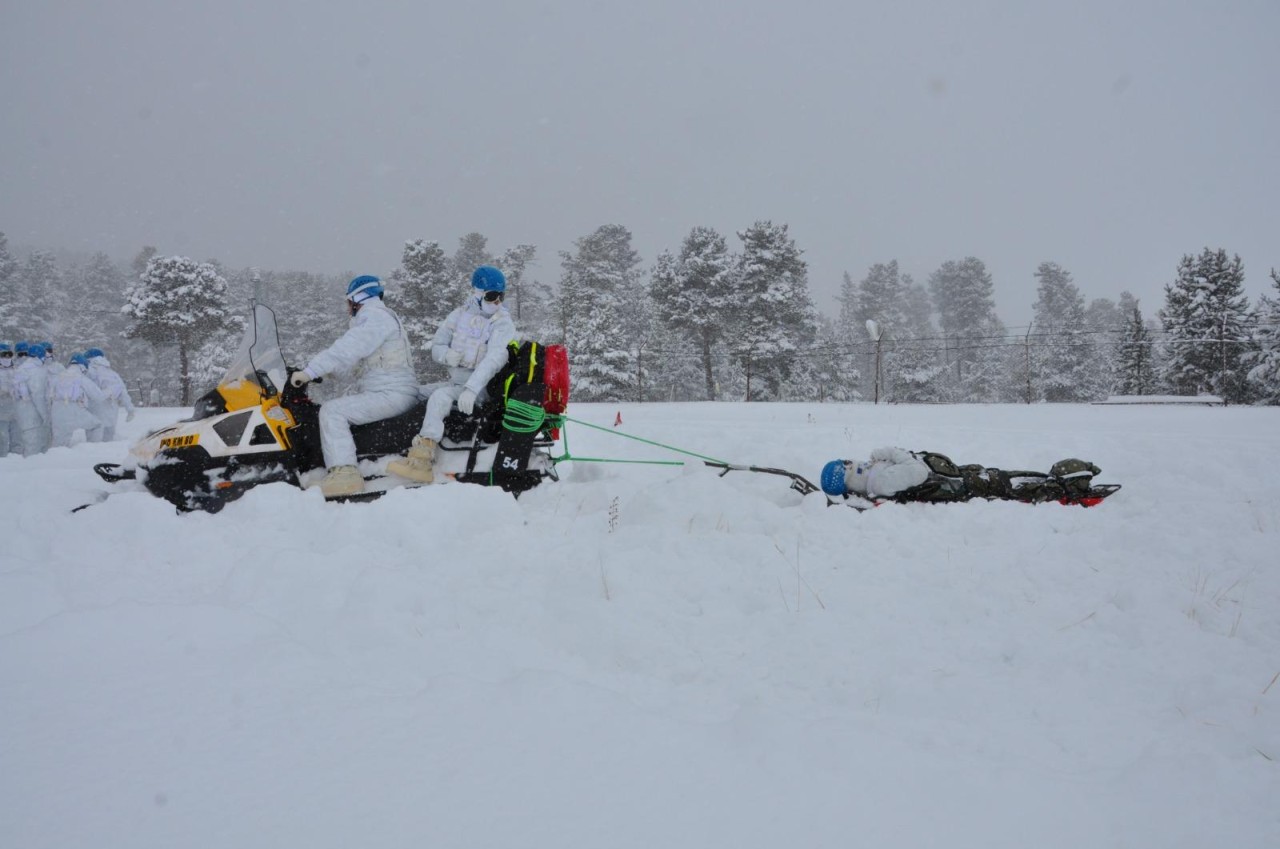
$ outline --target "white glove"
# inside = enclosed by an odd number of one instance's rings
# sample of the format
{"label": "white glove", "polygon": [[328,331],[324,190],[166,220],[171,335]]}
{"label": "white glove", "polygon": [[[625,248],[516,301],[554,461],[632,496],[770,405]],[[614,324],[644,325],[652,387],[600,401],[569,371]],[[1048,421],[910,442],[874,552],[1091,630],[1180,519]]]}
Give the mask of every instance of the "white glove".
{"label": "white glove", "polygon": [[126,422],[130,422],[134,420],[136,414],[134,409],[128,409],[126,416]]}
{"label": "white glove", "polygon": [[295,388],[300,388],[312,379],[310,376],[305,370],[297,370],[292,373],[290,377],[290,383]]}
{"label": "white glove", "polygon": [[476,393],[468,388],[463,391],[457,400],[457,406],[460,412],[468,416],[472,414],[475,405],[476,397]]}
{"label": "white glove", "polygon": [[445,355],[445,363],[447,366],[454,367],[459,365],[462,359],[462,353],[453,349],[449,349]]}

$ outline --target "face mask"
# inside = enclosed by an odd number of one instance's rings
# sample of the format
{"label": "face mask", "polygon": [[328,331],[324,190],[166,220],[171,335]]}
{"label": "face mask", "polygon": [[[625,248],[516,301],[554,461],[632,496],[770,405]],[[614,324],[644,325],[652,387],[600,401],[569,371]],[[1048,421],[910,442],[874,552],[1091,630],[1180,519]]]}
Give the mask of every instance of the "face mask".
{"label": "face mask", "polygon": [[485,315],[494,315],[501,307],[501,302],[490,302],[481,300],[480,306],[482,311]]}

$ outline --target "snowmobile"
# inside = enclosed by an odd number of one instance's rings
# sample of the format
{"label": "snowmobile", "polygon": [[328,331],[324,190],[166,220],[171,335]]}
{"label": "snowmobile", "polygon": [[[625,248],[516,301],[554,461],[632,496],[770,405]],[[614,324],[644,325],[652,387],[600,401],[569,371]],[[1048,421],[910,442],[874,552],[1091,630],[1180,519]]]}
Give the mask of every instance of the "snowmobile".
{"label": "snowmobile", "polygon": [[[126,464],[98,464],[93,469],[108,483],[137,479],[149,492],[174,504],[179,510],[216,512],[257,485],[282,481],[301,487],[317,482],[323,473],[317,404],[308,395],[308,384],[296,389],[287,380],[290,370],[280,348],[274,311],[255,302],[238,351],[217,386],[197,400],[191,417],[147,434],[132,446]],[[509,365],[489,383],[489,399],[467,416],[455,408],[447,417],[437,456],[437,472],[458,481],[497,486],[516,495],[550,478],[558,480],[550,451],[558,437],[559,416],[567,406],[569,387],[568,360],[563,348],[527,342],[509,349]],[[352,428],[361,469],[367,478],[366,493],[335,500],[370,500],[397,486],[416,485],[384,472],[387,461],[405,453],[418,433],[425,415],[425,401],[396,417]]]}

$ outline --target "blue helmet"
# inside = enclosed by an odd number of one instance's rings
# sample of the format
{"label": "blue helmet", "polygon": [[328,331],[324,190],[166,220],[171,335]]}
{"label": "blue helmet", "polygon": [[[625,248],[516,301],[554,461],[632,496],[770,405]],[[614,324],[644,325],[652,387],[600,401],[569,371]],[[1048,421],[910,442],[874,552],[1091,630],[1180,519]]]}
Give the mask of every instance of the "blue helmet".
{"label": "blue helmet", "polygon": [[834,460],[827,463],[822,469],[820,481],[823,492],[831,496],[842,496],[846,494],[845,479],[846,469],[845,460]]}
{"label": "blue helmet", "polygon": [[30,343],[26,341],[20,341],[15,344],[14,351],[17,356],[24,356],[28,355]]}
{"label": "blue helmet", "polygon": [[482,265],[475,269],[472,275],[471,284],[474,288],[488,292],[490,291],[504,293],[506,285],[505,276],[497,267]]}
{"label": "blue helmet", "polygon": [[87,359],[91,359],[97,357],[105,357],[105,353],[99,348],[94,347],[86,350],[82,355]]}
{"label": "blue helmet", "polygon": [[45,357],[45,348],[39,343],[31,343],[27,350],[28,356],[43,360]]}
{"label": "blue helmet", "polygon": [[69,363],[82,366],[82,367],[87,368],[88,366],[88,362],[84,354],[76,353],[69,358]]}
{"label": "blue helmet", "polygon": [[46,354],[53,354],[54,350],[54,346],[52,342],[47,341],[43,341],[39,344],[45,349]]}
{"label": "blue helmet", "polygon": [[349,284],[346,291],[346,298],[353,303],[360,303],[373,297],[382,297],[384,290],[380,278],[370,275],[362,275],[353,279]]}
{"label": "blue helmet", "polygon": [[12,353],[12,348],[8,343],[4,342],[0,342],[0,352],[7,352]]}

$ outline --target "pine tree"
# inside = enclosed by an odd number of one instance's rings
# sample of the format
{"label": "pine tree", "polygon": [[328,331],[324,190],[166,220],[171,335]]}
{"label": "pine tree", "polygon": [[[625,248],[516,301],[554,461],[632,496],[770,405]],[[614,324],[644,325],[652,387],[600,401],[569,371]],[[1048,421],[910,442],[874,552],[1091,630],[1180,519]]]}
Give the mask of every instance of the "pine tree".
{"label": "pine tree", "polygon": [[1088,400],[1091,394],[1089,373],[1094,355],[1092,340],[1085,332],[1085,313],[1083,297],[1073,282],[1070,273],[1056,263],[1046,262],[1040,264],[1034,276],[1039,279],[1037,302],[1033,306],[1036,344],[1033,349],[1036,371],[1036,385],[1045,401],[1056,402]]}
{"label": "pine tree", "polygon": [[[532,245],[522,244],[504,250],[497,266],[503,271],[506,281],[505,305],[511,314],[518,329],[522,329],[525,310],[526,291],[525,276],[528,266],[533,262],[536,255],[536,247]],[[535,298],[535,308],[529,315],[530,320],[536,317],[536,296]],[[530,284],[530,295],[534,295]]]}
{"label": "pine tree", "polygon": [[1262,294],[1253,314],[1255,348],[1244,357],[1244,364],[1249,367],[1247,378],[1253,386],[1257,399],[1271,405],[1280,404],[1280,274],[1273,268],[1270,274],[1276,297]]}
{"label": "pine tree", "polygon": [[438,328],[458,302],[462,294],[455,267],[437,242],[418,239],[405,243],[400,266],[389,277],[393,285],[387,296],[402,321],[409,337],[417,373],[428,382],[445,377],[443,369],[430,358],[431,341]]}
{"label": "pine tree", "polygon": [[928,285],[945,339],[944,354],[953,373],[951,399],[959,401],[996,401],[999,391],[998,382],[1006,367],[1002,351],[994,345],[1003,333],[1003,326],[996,315],[992,280],[982,261],[973,256],[959,261],[946,261],[930,276]]}
{"label": "pine tree", "polygon": [[863,316],[865,312],[860,303],[861,284],[846,270],[842,272],[841,287],[836,297],[839,308],[833,327],[827,327],[820,322],[819,335],[824,341],[819,345],[834,344],[830,356],[848,358],[847,364],[834,362],[822,367],[821,371],[848,377],[856,375],[856,382],[844,391],[831,395],[832,400],[851,400],[862,397],[872,391],[875,374],[875,346],[869,339]]}
{"label": "pine tree", "polygon": [[29,341],[50,341],[60,336],[63,319],[69,312],[63,277],[54,254],[48,251],[36,251],[31,253],[17,274],[17,303],[20,309],[19,321],[22,326],[21,331]]}
{"label": "pine tree", "polygon": [[302,271],[261,272],[260,290],[275,313],[280,341],[288,364],[300,367],[306,360],[306,354],[322,350],[346,329],[349,321],[345,298],[346,286],[352,275],[325,275]]}
{"label": "pine tree", "polygon": [[182,256],[151,257],[137,284],[130,285],[125,293],[124,314],[135,322],[127,334],[132,338],[141,338],[155,345],[177,345],[181,386],[181,404],[191,404],[191,382],[195,375],[193,357],[208,338],[225,331],[231,322],[227,302],[227,282],[211,264],[197,262]]}
{"label": "pine tree", "polygon": [[140,277],[146,270],[149,261],[159,253],[158,249],[154,246],[147,245],[140,249],[131,262],[131,270],[135,279]]}
{"label": "pine tree", "polygon": [[[885,264],[874,264],[859,284],[853,297],[846,296],[846,302],[854,305],[848,311],[842,309],[842,326],[851,339],[867,340],[860,348],[869,352],[864,364],[869,372],[870,387],[864,385],[864,394],[870,389],[875,397],[885,400],[938,401],[945,390],[939,385],[943,370],[940,351],[929,339],[934,336],[927,293],[913,281],[910,275],[900,274],[897,260]],[[880,338],[878,344],[868,336],[867,321],[873,321]],[[877,348],[879,355],[879,393],[875,392]]]}
{"label": "pine tree", "polygon": [[785,224],[776,225],[766,219],[737,234],[744,244],[737,264],[733,356],[745,374],[745,400],[778,399],[789,393],[789,385],[800,351],[811,344],[816,333],[816,322],[808,288],[807,267]]}
{"label": "pine tree", "polygon": [[[865,396],[874,400],[887,400],[892,396],[888,389],[888,352],[892,351],[894,342],[907,336],[905,312],[905,294],[896,259],[886,264],[880,263],[873,264],[857,286],[856,295],[852,302],[854,306],[843,329],[849,342],[860,341],[859,349],[866,352],[860,364],[865,376],[863,390]],[[872,321],[880,338],[878,342],[869,335],[868,321]]]}
{"label": "pine tree", "polygon": [[[69,353],[91,347],[105,347],[124,333],[127,323],[121,312],[125,279],[121,271],[104,252],[95,254],[82,266],[70,270],[67,275],[67,291],[76,308],[66,317],[62,333],[63,348]],[[113,366],[124,376],[125,361],[116,367],[113,359]]]}
{"label": "pine tree", "polygon": [[1116,302],[1108,298],[1095,298],[1089,302],[1084,314],[1085,332],[1093,347],[1093,358],[1088,374],[1089,391],[1088,396],[1092,398],[1103,398],[1114,392],[1116,351],[1124,329],[1126,314],[1121,312]]}
{"label": "pine tree", "polygon": [[458,247],[452,259],[455,274],[457,279],[465,286],[469,286],[472,274],[479,265],[494,265],[494,258],[487,246],[487,237],[477,232],[471,232],[460,238]]}
{"label": "pine tree", "polygon": [[704,378],[700,353],[696,344],[683,333],[660,321],[654,321],[650,347],[652,354],[645,366],[647,384],[652,390],[646,389],[645,398],[668,401],[688,401],[703,400],[705,396]]}
{"label": "pine tree", "polygon": [[632,285],[623,287],[618,291],[623,343],[626,347],[632,363],[632,376],[630,382],[630,396],[638,402],[655,399],[653,384],[657,371],[660,322],[648,288],[638,276]]}
{"label": "pine tree", "polygon": [[17,275],[18,263],[10,254],[7,237],[4,232],[0,232],[0,340],[16,341],[21,332],[17,285]]}
{"label": "pine tree", "polygon": [[815,343],[812,353],[801,362],[807,373],[807,382],[813,386],[813,396],[818,401],[845,402],[854,401],[862,397],[860,389],[862,376],[858,368],[858,357],[852,352],[859,346],[847,340],[842,321],[819,317],[817,323]]}
{"label": "pine tree", "polygon": [[1154,393],[1156,385],[1156,373],[1154,367],[1154,348],[1149,331],[1135,300],[1124,329],[1115,359],[1116,392],[1122,395],[1146,395]]}
{"label": "pine tree", "polygon": [[703,372],[705,399],[716,400],[716,386],[713,373],[713,350],[721,338],[728,322],[726,311],[732,300],[733,261],[724,237],[711,227],[694,227],[683,241],[679,255],[674,258],[664,251],[651,276],[650,290],[660,319],[663,323],[688,336],[698,350]]}
{"label": "pine tree", "polygon": [[1244,291],[1244,271],[1239,255],[1229,259],[1224,249],[1214,251],[1206,247],[1199,256],[1185,255],[1180,262],[1176,280],[1165,287],[1166,301],[1160,315],[1167,337],[1162,377],[1168,388],[1179,394],[1215,393],[1229,403],[1247,401],[1248,386],[1241,360],[1248,349],[1249,337],[1247,326],[1248,303]]}
{"label": "pine tree", "polygon": [[890,341],[886,363],[888,380],[893,400],[914,403],[934,403],[947,400],[947,370],[932,319],[932,310],[928,292],[922,285],[915,283],[910,275],[901,276],[903,305],[900,313],[905,323],[901,331]]}
{"label": "pine tree", "polygon": [[557,311],[570,358],[576,397],[586,401],[606,401],[623,399],[634,382],[630,356],[626,348],[627,330],[623,325],[624,309],[623,292],[638,285],[640,257],[631,246],[631,232],[621,225],[602,225],[591,234],[575,240],[575,253],[561,252],[562,272],[558,296]]}

